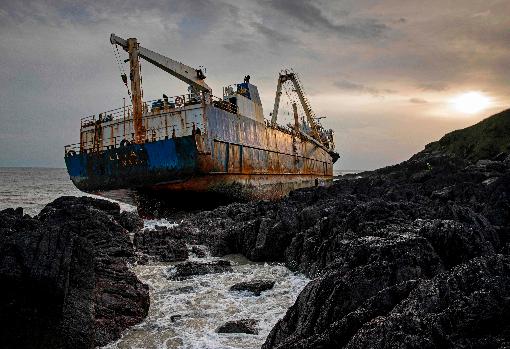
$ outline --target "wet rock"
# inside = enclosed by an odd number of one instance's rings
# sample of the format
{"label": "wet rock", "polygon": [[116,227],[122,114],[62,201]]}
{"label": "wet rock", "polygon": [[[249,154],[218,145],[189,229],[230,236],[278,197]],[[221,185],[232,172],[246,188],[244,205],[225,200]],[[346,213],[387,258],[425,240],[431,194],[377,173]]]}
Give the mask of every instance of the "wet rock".
{"label": "wet rock", "polygon": [[139,251],[135,251],[135,256],[136,264],[139,265],[146,265],[150,263],[153,259],[152,257],[147,255],[144,253]]}
{"label": "wet rock", "polygon": [[452,348],[467,347],[477,348],[504,347],[510,343],[508,334],[510,330],[510,260],[509,256],[495,255],[490,257],[476,258],[447,272],[439,275],[430,280],[421,281],[408,297],[401,301],[389,312],[373,321],[365,323],[349,341],[345,348],[390,348],[403,347],[412,348],[435,347],[448,347]]}
{"label": "wet rock", "polygon": [[10,218],[13,219],[18,219],[23,217],[23,208],[21,207],[19,207],[15,209],[13,208],[8,208],[1,211],[0,210],[0,214],[2,214],[5,220]]}
{"label": "wet rock", "polygon": [[258,334],[257,321],[253,319],[242,319],[240,320],[228,321],[223,325],[218,328],[216,332],[219,333],[237,333],[254,334]]}
{"label": "wet rock", "polygon": [[[314,279],[304,290],[282,320],[278,322],[268,337],[264,348],[288,348],[341,347],[347,345],[366,324],[377,321],[378,317],[385,316],[408,298],[409,294],[422,282],[464,266],[476,259],[491,258],[499,253],[508,253],[510,242],[510,162],[480,162],[476,164],[450,154],[427,150],[400,164],[366,173],[354,178],[340,178],[332,186],[297,190],[281,201],[236,204],[197,214],[184,220],[178,227],[201,243],[211,246],[212,254],[241,253],[254,261],[275,261],[285,263],[290,269],[301,272]],[[481,340],[472,327],[473,338],[466,340],[466,346],[477,347]],[[494,337],[508,338],[504,329],[495,327]],[[425,314],[419,321],[428,321]],[[498,282],[495,277],[487,282]],[[468,273],[475,273],[474,269],[469,269]]]}
{"label": "wet rock", "polygon": [[170,294],[173,294],[178,295],[176,294],[190,293],[194,291],[194,288],[191,286],[183,286],[169,291]]}
{"label": "wet rock", "polygon": [[136,212],[123,211],[122,213],[121,211],[118,221],[121,226],[122,226],[131,233],[135,233],[141,229],[142,229],[144,225],[143,220]]}
{"label": "wet rock", "polygon": [[47,205],[37,217],[22,216],[19,211],[0,211],[0,317],[2,348],[89,348],[103,345],[119,337],[122,330],[141,321],[147,314],[149,306],[149,290],[126,266],[134,257],[134,252],[126,231],[118,222],[120,211],[118,204],[86,197],[62,197]]}
{"label": "wet rock", "polygon": [[446,187],[441,189],[433,191],[431,195],[432,198],[436,199],[440,199],[447,200],[452,198],[453,194],[453,188],[451,187]]}
{"label": "wet rock", "polygon": [[178,314],[174,315],[173,314],[170,318],[171,321],[174,322],[175,322],[181,319],[182,317],[182,315]]}
{"label": "wet rock", "polygon": [[476,163],[475,167],[480,169],[487,170],[492,170],[500,172],[505,170],[506,167],[505,164],[500,161],[488,160],[480,160]]}
{"label": "wet rock", "polygon": [[[251,260],[282,262],[292,270],[301,272],[313,279],[268,336],[264,348],[396,347],[414,346],[445,347],[499,347],[510,340],[506,317],[492,305],[499,299],[502,310],[507,308],[506,292],[494,293],[497,288],[507,288],[504,268],[488,266],[506,264],[492,261],[500,254],[508,254],[510,247],[510,157],[498,153],[507,152],[510,137],[484,137],[485,132],[507,135],[510,110],[496,116],[502,125],[487,127],[493,121],[488,120],[473,128],[452,133],[402,163],[354,176],[341,176],[331,186],[296,190],[280,201],[234,204],[186,217],[177,229],[194,243],[208,245],[214,256],[239,252]],[[425,296],[416,297],[416,306],[404,306],[423,287],[438,293],[430,299]],[[462,302],[464,298],[475,304],[471,308]],[[473,280],[473,287],[457,280]],[[502,317],[502,324],[494,324],[495,317]],[[432,303],[435,309],[425,310]],[[474,282],[479,277],[482,283]]]}
{"label": "wet rock", "polygon": [[188,259],[188,250],[185,241],[180,236],[173,233],[173,231],[165,228],[161,228],[153,230],[141,230],[135,233],[133,242],[137,250],[147,255],[154,257],[159,261],[164,262],[168,262],[183,261]]}
{"label": "wet rock", "polygon": [[243,282],[235,284],[229,288],[232,291],[247,291],[252,293],[256,296],[260,296],[261,292],[272,289],[275,285],[275,281],[265,280],[253,280],[251,281]]}
{"label": "wet rock", "polygon": [[494,183],[498,180],[499,177],[492,177],[482,182],[483,184],[488,186],[489,185],[493,184]]}
{"label": "wet rock", "polygon": [[180,280],[188,278],[194,276],[199,275],[203,275],[213,273],[217,273],[232,272],[233,270],[230,261],[222,260],[210,262],[205,263],[193,262],[189,261],[189,262],[180,263],[169,269],[169,278],[175,280]]}
{"label": "wet rock", "polygon": [[500,161],[502,162],[506,160],[510,155],[510,154],[509,154],[505,152],[502,152],[498,154],[493,158],[490,160],[496,161]]}
{"label": "wet rock", "polygon": [[192,254],[198,258],[204,258],[208,255],[202,246],[194,245],[192,247],[191,245],[190,251]]}

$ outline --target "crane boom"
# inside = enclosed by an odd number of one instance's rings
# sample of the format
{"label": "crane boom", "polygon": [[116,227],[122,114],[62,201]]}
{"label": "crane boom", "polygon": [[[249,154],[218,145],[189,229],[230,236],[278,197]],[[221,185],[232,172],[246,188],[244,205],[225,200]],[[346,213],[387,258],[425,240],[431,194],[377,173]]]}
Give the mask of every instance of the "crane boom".
{"label": "crane boom", "polygon": [[294,124],[295,131],[305,138],[328,151],[336,160],[338,158],[338,154],[334,152],[333,131],[331,130],[324,130],[322,126],[316,117],[312,110],[309,102],[303,90],[302,85],[298,76],[294,71],[282,70],[279,74],[274,106],[272,114],[271,125],[276,125],[283,85],[288,81],[292,82],[294,88],[293,90],[297,95],[300,103],[305,113],[308,123],[310,127],[310,131],[306,133],[300,130],[298,122],[297,106],[296,102],[292,103],[295,125]]}
{"label": "crane boom", "polygon": [[[211,88],[204,82],[205,76],[201,69],[196,69],[179,62],[143,47],[139,46],[138,49],[138,55],[142,58],[184,82],[192,86],[195,90],[204,92],[211,93]],[[128,41],[119,37],[112,33],[110,37],[110,43],[120,45],[124,50],[128,51]]]}
{"label": "crane boom", "polygon": [[320,138],[316,123],[313,117],[311,108],[308,101],[296,76],[295,72],[289,72],[285,71],[279,74],[276,94],[274,106],[271,123],[274,125],[276,124],[278,115],[280,100],[282,93],[282,85],[287,81],[292,81],[294,88],[294,90],[297,94],[306,116],[307,120],[310,125],[313,134],[317,139],[321,139]]}

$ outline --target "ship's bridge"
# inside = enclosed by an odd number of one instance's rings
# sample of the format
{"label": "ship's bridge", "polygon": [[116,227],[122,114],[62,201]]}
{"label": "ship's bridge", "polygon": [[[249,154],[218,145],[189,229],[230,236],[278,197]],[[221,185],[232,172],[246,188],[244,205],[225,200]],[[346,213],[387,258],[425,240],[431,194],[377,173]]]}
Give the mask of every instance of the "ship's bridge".
{"label": "ship's bridge", "polygon": [[245,82],[227,86],[223,88],[223,100],[237,106],[238,114],[249,118],[261,123],[264,123],[263,109],[257,86],[245,81]]}

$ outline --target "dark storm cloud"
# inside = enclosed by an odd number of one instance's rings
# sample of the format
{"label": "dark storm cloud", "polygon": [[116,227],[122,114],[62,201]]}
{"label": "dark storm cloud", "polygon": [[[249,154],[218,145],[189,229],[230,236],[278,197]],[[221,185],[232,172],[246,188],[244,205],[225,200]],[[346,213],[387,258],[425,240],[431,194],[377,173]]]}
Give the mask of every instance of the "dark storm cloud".
{"label": "dark storm cloud", "polygon": [[228,18],[232,19],[238,16],[239,10],[237,6],[223,2],[210,0],[199,0],[187,1],[173,0],[169,1],[163,0],[147,0],[142,2],[134,0],[101,2],[102,1],[55,1],[33,0],[20,2],[7,2],[1,6],[9,22],[16,22],[33,21],[52,26],[57,26],[65,24],[81,25],[113,22],[122,19],[127,21],[132,17],[139,17],[141,21],[166,17],[170,20],[171,16],[181,16],[183,30],[206,30],[219,19]]}
{"label": "dark storm cloud", "polygon": [[252,22],[252,25],[257,31],[259,33],[267,39],[271,44],[276,46],[289,45],[289,44],[294,45],[300,44],[300,40],[292,35],[287,34],[283,31],[281,29],[277,30],[269,27],[261,23],[256,22]]}
{"label": "dark storm cloud", "polygon": [[379,37],[388,29],[387,25],[379,22],[375,19],[369,18],[359,18],[355,19],[345,18],[341,18],[348,23],[336,23],[326,16],[323,12],[317,5],[316,1],[306,0],[301,1],[287,0],[275,0],[268,3],[271,7],[281,12],[282,16],[287,16],[295,20],[296,25],[304,25],[313,30],[323,30],[343,36],[358,38],[374,38]]}
{"label": "dark storm cloud", "polygon": [[239,55],[252,52],[256,49],[254,43],[250,43],[246,38],[240,39],[242,38],[233,38],[221,44],[223,45],[221,46],[228,51],[230,53],[235,55]]}
{"label": "dark storm cloud", "polygon": [[389,89],[381,89],[356,83],[350,81],[344,80],[336,81],[335,80],[334,84],[337,88],[341,90],[359,93],[365,94],[369,94],[374,96],[378,96],[395,93],[396,91]]}
{"label": "dark storm cloud", "polygon": [[418,85],[419,88],[425,91],[444,91],[448,89],[448,87],[445,83],[439,82],[432,82],[428,83],[422,83]]}

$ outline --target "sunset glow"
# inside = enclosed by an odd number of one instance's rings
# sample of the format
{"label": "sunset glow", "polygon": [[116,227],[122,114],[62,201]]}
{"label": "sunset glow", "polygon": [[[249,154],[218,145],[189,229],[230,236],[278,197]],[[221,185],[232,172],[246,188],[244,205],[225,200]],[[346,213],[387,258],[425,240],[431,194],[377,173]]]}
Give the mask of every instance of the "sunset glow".
{"label": "sunset glow", "polygon": [[466,114],[475,114],[484,110],[489,107],[491,103],[491,99],[487,96],[480,92],[472,91],[457,96],[451,100],[451,104],[456,111]]}

